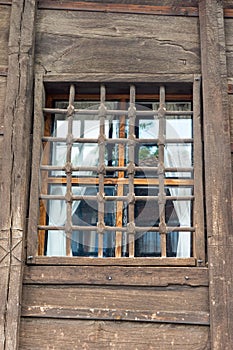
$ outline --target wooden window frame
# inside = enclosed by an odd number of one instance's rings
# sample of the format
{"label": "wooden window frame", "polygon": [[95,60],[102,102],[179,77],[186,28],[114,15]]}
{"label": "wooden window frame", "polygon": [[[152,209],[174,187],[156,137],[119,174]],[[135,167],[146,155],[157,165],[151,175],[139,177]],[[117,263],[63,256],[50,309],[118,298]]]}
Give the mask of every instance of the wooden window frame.
{"label": "wooden window frame", "polygon": [[[193,85],[193,125],[194,135],[193,142],[194,150],[195,168],[193,181],[194,189],[194,206],[193,211],[194,219],[193,226],[189,231],[193,231],[193,256],[189,258],[170,257],[166,257],[166,227],[162,226],[153,228],[160,233],[162,238],[161,251],[161,257],[134,257],[134,240],[135,226],[133,220],[128,226],[128,236],[132,235],[129,257],[120,257],[119,254],[121,235],[123,230],[117,227],[116,234],[116,256],[112,258],[101,258],[103,256],[100,248],[98,255],[100,258],[72,257],[68,256],[64,257],[45,256],[37,255],[37,243],[38,217],[39,213],[38,206],[34,200],[40,196],[38,187],[39,179],[39,166],[41,154],[41,150],[38,146],[41,142],[42,125],[44,117],[44,112],[49,112],[54,113],[54,108],[45,108],[45,94],[43,76],[38,74],[35,81],[35,100],[34,133],[32,171],[31,193],[30,200],[30,212],[28,230],[28,240],[27,263],[71,265],[127,265],[132,266],[136,265],[192,266],[205,266],[204,214],[203,202],[202,165],[201,123],[201,104],[200,97],[201,79],[199,75],[195,75],[191,82]],[[99,176],[100,196],[98,199],[98,204],[100,211],[98,219],[97,232],[99,233],[99,237],[103,237],[102,233],[104,225],[102,214],[103,198],[100,198],[104,188],[104,172],[99,171]],[[75,96],[74,88],[71,81],[70,86],[69,106],[66,112],[68,119],[72,118],[73,110],[73,103]],[[161,126],[164,122],[164,117],[166,112],[164,111],[165,95],[164,91],[160,89],[161,93],[159,114]],[[131,109],[129,116],[133,121],[135,117],[134,102],[135,104],[135,90],[131,87],[130,101]],[[164,189],[165,181],[168,185],[169,181],[164,179],[164,169],[160,173],[157,183],[159,184],[160,192]],[[129,210],[131,218],[134,214],[134,201],[129,201]],[[105,102],[105,92],[102,86],[101,101],[103,107]],[[161,214],[167,198],[160,198]],[[72,182],[71,176],[67,181],[68,190],[70,190]],[[72,224],[70,220],[66,228],[70,233]],[[48,226],[39,224],[39,229],[48,229]],[[135,182],[133,172],[128,178],[132,177],[131,183]],[[133,188],[131,188],[129,195],[134,198]],[[99,115],[103,125],[105,115]],[[129,133],[133,137],[134,123]],[[162,130],[158,138],[163,138]],[[161,148],[165,145],[160,139]],[[164,159],[160,159],[161,165]],[[72,198],[68,203],[72,203]]]}

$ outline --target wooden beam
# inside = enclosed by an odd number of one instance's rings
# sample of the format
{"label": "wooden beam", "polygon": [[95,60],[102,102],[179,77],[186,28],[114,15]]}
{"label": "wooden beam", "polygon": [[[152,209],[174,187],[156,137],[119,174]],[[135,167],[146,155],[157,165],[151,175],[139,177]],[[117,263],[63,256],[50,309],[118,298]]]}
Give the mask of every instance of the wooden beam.
{"label": "wooden beam", "polygon": [[230,150],[230,130],[228,108],[226,55],[225,42],[223,7],[222,1],[216,0],[200,0],[199,6],[202,66],[203,88],[204,126],[204,145],[205,167],[206,199],[206,212],[207,222],[208,244],[210,290],[211,336],[213,350],[228,350],[232,349],[233,339],[233,305],[232,301],[233,289],[233,276],[232,272],[233,252],[232,217],[232,206],[231,208],[232,188],[231,157]]}
{"label": "wooden beam", "polygon": [[0,349],[17,349],[20,311],[20,303],[22,283],[22,275],[25,229],[25,222],[27,206],[27,201],[29,177],[29,152],[31,125],[33,69],[32,71],[34,52],[34,25],[36,4],[36,0],[13,0],[11,12],[10,25],[8,72],[5,106],[4,125],[4,146],[2,175],[3,183],[1,197],[5,210],[1,210],[0,231],[0,275],[1,285],[0,292],[1,296],[0,319]]}

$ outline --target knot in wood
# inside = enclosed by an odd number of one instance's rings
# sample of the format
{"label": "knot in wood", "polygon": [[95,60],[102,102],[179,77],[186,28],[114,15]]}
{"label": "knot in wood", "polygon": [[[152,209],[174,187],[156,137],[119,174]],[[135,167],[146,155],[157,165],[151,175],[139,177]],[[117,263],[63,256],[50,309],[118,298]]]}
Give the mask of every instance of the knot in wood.
{"label": "knot in wood", "polygon": [[67,238],[71,238],[72,232],[72,228],[71,224],[67,222],[65,225],[65,231]]}
{"label": "knot in wood", "polygon": [[99,221],[101,222],[97,222],[97,229],[98,233],[103,234],[105,230],[105,225],[104,221]]}
{"label": "knot in wood", "polygon": [[130,107],[128,109],[128,117],[131,118],[135,118],[136,116],[136,109],[134,105],[130,105]]}
{"label": "knot in wood", "polygon": [[67,113],[66,114],[67,118],[73,115],[75,110],[75,109],[73,105],[69,105],[67,109]]}
{"label": "knot in wood", "polygon": [[158,166],[158,174],[160,175],[164,174],[165,170],[164,163],[160,162]]}
{"label": "knot in wood", "polygon": [[68,145],[72,145],[73,143],[73,135],[72,134],[68,134],[66,140],[66,144]]}
{"label": "knot in wood", "polygon": [[166,226],[165,222],[161,222],[159,225],[159,233],[162,234],[166,234],[167,230],[167,226]]}
{"label": "knot in wood", "polygon": [[98,173],[99,174],[105,175],[106,173],[106,169],[104,164],[102,164],[98,166],[98,171],[97,169]]}
{"label": "knot in wood", "polygon": [[160,107],[158,110],[158,118],[164,118],[164,117],[166,113],[166,108],[164,107]]}
{"label": "knot in wood", "polygon": [[66,175],[68,175],[72,173],[72,163],[71,162],[67,162],[65,165],[65,169],[64,167]]}
{"label": "knot in wood", "polygon": [[104,144],[106,140],[106,139],[105,135],[99,135],[98,140],[98,144]]}
{"label": "knot in wood", "polygon": [[127,200],[128,204],[134,204],[135,202],[135,194],[134,193],[132,194],[128,194],[127,196]]}
{"label": "knot in wood", "polygon": [[105,194],[103,193],[99,193],[98,191],[97,196],[97,200],[99,203],[103,203],[105,200]]}
{"label": "knot in wood", "polygon": [[99,114],[98,112],[99,117],[106,117],[107,113],[107,109],[105,105],[102,103],[101,102],[99,109]]}
{"label": "knot in wood", "polygon": [[128,234],[135,234],[136,230],[135,229],[135,223],[131,222],[127,224],[127,230]]}
{"label": "knot in wood", "polygon": [[127,172],[130,176],[131,173],[131,175],[135,173],[135,164],[132,162],[130,162],[127,167]]}
{"label": "knot in wood", "polygon": [[72,198],[72,193],[73,192],[69,191],[67,193],[66,191],[65,199],[67,203],[72,203],[73,199]]}
{"label": "knot in wood", "polygon": [[167,204],[166,203],[166,197],[165,193],[159,193],[158,198],[158,204],[163,205]]}

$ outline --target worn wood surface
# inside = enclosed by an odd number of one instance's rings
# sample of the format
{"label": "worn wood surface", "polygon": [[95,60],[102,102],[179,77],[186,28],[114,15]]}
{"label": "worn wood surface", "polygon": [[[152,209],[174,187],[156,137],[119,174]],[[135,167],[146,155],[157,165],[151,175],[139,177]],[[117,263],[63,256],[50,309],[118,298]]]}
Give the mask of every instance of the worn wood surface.
{"label": "worn wood surface", "polygon": [[232,267],[233,245],[232,218],[232,209],[231,205],[232,195],[232,181],[231,164],[230,141],[230,132],[227,89],[227,72],[225,50],[225,44],[223,10],[221,2],[216,0],[200,0],[200,26],[201,42],[203,89],[204,125],[204,136],[206,201],[206,209],[208,241],[209,270],[210,288],[211,331],[212,345],[212,350],[228,350],[232,349],[233,339],[233,301],[232,297],[233,293],[233,280]]}
{"label": "worn wood surface", "polygon": [[55,285],[51,286],[25,285],[23,289],[22,310],[22,316],[33,317],[38,317],[90,319],[123,320],[173,323],[196,324],[209,325],[208,287],[204,287],[172,286],[164,288],[148,288],[113,286],[77,286]]}
{"label": "worn wood surface", "polygon": [[0,53],[0,66],[2,71],[3,69],[3,68],[7,67],[8,63],[8,45],[9,35],[10,21],[10,17],[11,9],[9,6],[5,6],[0,4],[0,48],[1,46]]}
{"label": "worn wood surface", "polygon": [[24,246],[24,238],[28,188],[28,166],[29,146],[30,135],[31,105],[33,46],[33,31],[35,12],[35,0],[13,0],[11,10],[9,44],[8,48],[9,58],[8,74],[6,92],[4,123],[4,144],[2,176],[3,181],[1,195],[1,200],[3,204],[4,210],[1,210],[0,231],[0,248],[2,256],[0,262],[1,298],[0,333],[1,349],[16,349],[18,340],[20,301],[22,285],[22,262]]}
{"label": "worn wood surface", "polygon": [[106,322],[86,321],[85,323],[77,320],[53,320],[53,323],[45,319],[22,319],[22,324],[20,336],[20,350],[38,350],[43,348],[66,349],[82,349],[95,350],[99,349],[104,350],[114,349],[123,350],[162,350],[182,350],[210,350],[209,333],[208,327],[201,326],[179,326],[160,324],[150,324],[130,322]]}
{"label": "worn wood surface", "polygon": [[228,75],[229,77],[233,77],[233,19],[225,19],[224,23],[225,27],[225,32],[226,48],[227,66]]}
{"label": "worn wood surface", "polygon": [[168,268],[164,267],[137,267],[105,266],[41,266],[26,266],[24,272],[24,284],[66,284],[99,285],[152,286],[157,286],[162,287],[175,285],[198,286],[208,286],[208,269],[191,267],[193,268],[181,267],[183,268],[172,267]]}
{"label": "worn wood surface", "polygon": [[[52,74],[61,73],[102,73],[127,74],[137,73],[142,74],[165,73],[186,74],[200,73],[199,40],[197,18],[173,17],[162,17],[154,16],[146,17],[142,15],[95,13],[64,11],[39,10],[37,20],[37,38],[36,59],[37,63],[44,67],[45,71]],[[112,59],[114,55],[114,65]],[[169,26],[166,25],[169,20]]]}

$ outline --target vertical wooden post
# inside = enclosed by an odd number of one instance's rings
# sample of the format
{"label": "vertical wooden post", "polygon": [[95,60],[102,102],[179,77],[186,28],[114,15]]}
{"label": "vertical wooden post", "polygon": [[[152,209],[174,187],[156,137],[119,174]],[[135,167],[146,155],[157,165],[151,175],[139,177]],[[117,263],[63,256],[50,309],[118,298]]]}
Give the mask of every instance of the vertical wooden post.
{"label": "vertical wooden post", "polygon": [[231,205],[232,189],[232,182],[230,148],[230,130],[228,110],[227,81],[227,74],[224,27],[223,7],[222,1],[216,0],[200,0],[199,5],[201,48],[203,87],[204,129],[205,185],[206,183],[206,207],[208,242],[209,272],[210,285],[209,289],[210,301],[212,350],[232,350],[233,338],[233,276],[232,272],[233,252],[232,209]]}
{"label": "vertical wooden post", "polygon": [[5,136],[4,134],[3,175],[3,183],[1,197],[4,209],[5,210],[1,210],[0,233],[0,246],[1,250],[0,267],[0,292],[1,296],[0,319],[0,349],[17,349],[20,311],[20,299],[22,284],[22,273],[24,254],[25,221],[27,208],[29,177],[29,159],[32,105],[33,60],[34,54],[34,25],[36,5],[36,0],[12,0],[12,6],[10,24],[8,76],[5,106],[4,124]]}

